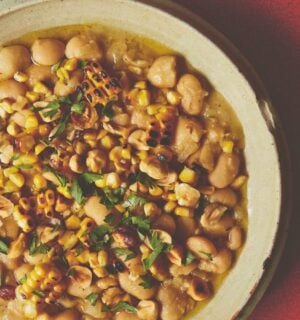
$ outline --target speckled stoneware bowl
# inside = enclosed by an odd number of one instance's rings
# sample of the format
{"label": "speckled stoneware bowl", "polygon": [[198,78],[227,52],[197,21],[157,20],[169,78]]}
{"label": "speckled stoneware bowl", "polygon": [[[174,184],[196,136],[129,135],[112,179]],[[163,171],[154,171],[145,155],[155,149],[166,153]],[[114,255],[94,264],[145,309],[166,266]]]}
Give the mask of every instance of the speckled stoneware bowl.
{"label": "speckled stoneware bowl", "polygon": [[234,109],[244,128],[246,146],[245,153],[249,176],[248,193],[249,228],[246,244],[236,264],[213,298],[199,314],[193,316],[192,319],[216,320],[245,319],[262,295],[271,278],[280,256],[287,228],[288,214],[288,200],[286,196],[289,192],[286,176],[288,171],[285,159],[286,153],[277,121],[263,88],[252,70],[237,51],[219,34],[210,26],[201,20],[170,2],[164,1],[94,0],[6,0],[0,2],[1,13],[0,20],[0,39],[2,43],[32,31],[58,26],[75,24],[98,23],[115,26],[154,39],[183,54],[195,68],[199,69],[211,83],[228,101]]}

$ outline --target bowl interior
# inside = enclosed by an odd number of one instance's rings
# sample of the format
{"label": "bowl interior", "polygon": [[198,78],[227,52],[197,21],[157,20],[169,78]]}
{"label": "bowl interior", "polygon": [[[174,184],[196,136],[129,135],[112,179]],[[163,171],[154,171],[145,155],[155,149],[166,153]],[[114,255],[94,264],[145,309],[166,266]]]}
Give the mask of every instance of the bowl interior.
{"label": "bowl interior", "polygon": [[221,320],[233,318],[244,306],[252,294],[263,273],[265,260],[271,253],[279,221],[281,200],[281,183],[278,156],[275,141],[266,124],[254,91],[247,80],[234,63],[207,37],[184,22],[167,13],[155,8],[135,1],[123,0],[108,1],[104,0],[54,0],[50,1],[36,0],[32,1],[6,1],[6,7],[17,2],[23,4],[10,10],[3,10],[0,19],[0,38],[2,42],[17,38],[29,32],[58,26],[76,24],[99,23],[124,29],[156,40],[184,55],[192,65],[203,73],[214,87],[224,96],[234,109],[244,128],[246,146],[245,151],[247,168],[249,175],[248,196],[249,227],[246,243],[236,264],[213,298],[198,315],[194,315],[192,319],[208,319]]}

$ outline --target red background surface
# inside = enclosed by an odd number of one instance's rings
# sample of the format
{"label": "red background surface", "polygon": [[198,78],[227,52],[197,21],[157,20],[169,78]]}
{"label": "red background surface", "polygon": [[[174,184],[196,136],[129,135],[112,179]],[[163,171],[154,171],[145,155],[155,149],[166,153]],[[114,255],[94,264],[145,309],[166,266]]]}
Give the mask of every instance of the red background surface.
{"label": "red background surface", "polygon": [[227,36],[252,64],[263,81],[272,99],[284,129],[289,146],[292,160],[292,173],[295,182],[294,189],[295,196],[293,214],[286,247],[280,263],[274,278],[263,298],[248,320],[300,320],[300,205],[299,201],[300,167],[300,57],[300,0],[175,0],[179,3],[190,9],[202,17]]}

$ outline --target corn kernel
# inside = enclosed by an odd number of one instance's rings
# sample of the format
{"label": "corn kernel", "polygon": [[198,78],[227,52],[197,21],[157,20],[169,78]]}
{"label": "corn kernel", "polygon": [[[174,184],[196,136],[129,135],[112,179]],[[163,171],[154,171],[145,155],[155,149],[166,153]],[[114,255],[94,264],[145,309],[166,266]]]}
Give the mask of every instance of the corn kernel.
{"label": "corn kernel", "polygon": [[46,124],[42,124],[44,125],[41,125],[38,127],[39,135],[43,137],[48,136],[48,135],[50,132],[50,126]]}
{"label": "corn kernel", "polygon": [[[88,250],[83,250],[77,257],[78,262],[83,263],[81,264],[85,264],[88,263],[90,258],[91,254]],[[96,257],[96,254],[95,255]]]}
{"label": "corn kernel", "polygon": [[154,115],[160,112],[160,109],[164,106],[162,105],[159,104],[155,105],[149,105],[147,108],[147,113],[150,115]]}
{"label": "corn kernel", "polygon": [[29,101],[34,102],[38,101],[40,97],[39,93],[31,91],[27,91],[29,92],[26,92],[26,97]]}
{"label": "corn kernel", "polygon": [[174,210],[177,206],[177,202],[173,201],[168,201],[164,206],[164,210],[165,212],[170,213],[174,211]]}
{"label": "corn kernel", "polygon": [[103,188],[106,187],[106,175],[104,175],[103,178],[101,178],[95,181],[95,185],[99,188]]}
{"label": "corn kernel", "polygon": [[102,250],[98,252],[98,258],[99,266],[101,267],[105,267],[107,265],[108,259],[108,253],[106,251]]}
{"label": "corn kernel", "polygon": [[14,166],[27,165],[31,165],[35,164],[38,160],[37,156],[33,154],[24,154],[26,155],[21,155],[18,159],[14,160],[13,163]]}
{"label": "corn kernel", "polygon": [[187,167],[185,167],[181,172],[179,175],[179,179],[183,182],[185,183],[192,184],[196,182],[197,178],[197,173],[193,170]]}
{"label": "corn kernel", "polygon": [[33,129],[37,128],[39,124],[38,121],[37,117],[33,115],[26,117],[25,125],[25,129]]}
{"label": "corn kernel", "polygon": [[33,92],[41,94],[47,94],[51,93],[51,92],[48,87],[41,82],[38,82],[34,85]]}
{"label": "corn kernel", "polygon": [[35,279],[34,274],[35,273],[38,277],[38,279],[42,277],[45,277],[49,270],[49,266],[45,264],[36,264],[34,270],[30,273],[30,277],[32,275]]}
{"label": "corn kernel", "polygon": [[145,89],[147,88],[147,84],[146,81],[139,81],[135,83],[134,87],[140,89]]}
{"label": "corn kernel", "polygon": [[25,180],[24,176],[20,173],[13,173],[9,175],[9,180],[15,184],[18,188],[20,188],[24,185],[25,181]]}
{"label": "corn kernel", "polygon": [[142,254],[142,260],[146,259],[150,254],[151,252],[150,248],[144,244],[142,244],[139,248]]}
{"label": "corn kernel", "polygon": [[33,183],[36,189],[39,190],[43,189],[47,187],[47,180],[40,174],[35,174],[33,178]]}
{"label": "corn kernel", "polygon": [[157,203],[151,202],[149,202],[145,204],[143,210],[144,208],[144,212],[147,217],[154,216],[160,214],[161,211],[156,204]]}
{"label": "corn kernel", "polygon": [[155,186],[151,188],[149,188],[149,194],[153,196],[158,196],[162,195],[163,191],[162,188],[159,187],[159,186]]}
{"label": "corn kernel", "polygon": [[45,150],[46,146],[44,144],[40,143],[36,145],[35,148],[35,155],[38,155]]}
{"label": "corn kernel", "polygon": [[129,148],[123,148],[121,152],[121,157],[124,159],[130,160],[131,158],[131,152]]}
{"label": "corn kernel", "polygon": [[70,58],[72,59],[68,59],[64,64],[63,68],[68,71],[73,71],[77,68],[78,62],[76,58]]}
{"label": "corn kernel", "polygon": [[19,191],[19,187],[16,185],[11,181],[7,181],[4,186],[4,191],[5,193],[9,193]]}
{"label": "corn kernel", "polygon": [[15,111],[14,110],[11,103],[9,101],[5,100],[4,99],[1,103],[1,108],[6,112],[10,114],[11,114]]}
{"label": "corn kernel", "polygon": [[112,189],[116,189],[120,187],[121,183],[121,180],[118,174],[114,172],[110,172],[112,173],[108,173],[106,177],[106,186],[112,188]]}
{"label": "corn kernel", "polygon": [[233,141],[229,140],[224,140],[221,144],[221,145],[223,152],[228,153],[232,153],[234,144]]}
{"label": "corn kernel", "polygon": [[114,208],[118,211],[118,212],[123,213],[126,211],[126,207],[125,209],[124,206],[121,204],[117,204],[117,206],[116,204]]}
{"label": "corn kernel", "polygon": [[15,122],[11,121],[8,125],[6,129],[8,134],[14,137],[15,137],[19,134],[21,130],[20,128]]}
{"label": "corn kernel", "polygon": [[191,208],[183,207],[182,207],[179,206],[175,208],[175,214],[178,216],[187,217],[191,217],[193,216],[193,212]]}
{"label": "corn kernel", "polygon": [[18,73],[17,71],[14,75],[14,80],[15,80],[22,83],[26,82],[28,80],[28,76],[24,73],[18,71]]}
{"label": "corn kernel", "polygon": [[100,140],[105,137],[108,133],[106,130],[102,129],[98,134],[96,138],[96,140]]}
{"label": "corn kernel", "polygon": [[3,168],[3,173],[6,178],[8,178],[11,174],[19,172],[19,169],[15,167],[9,167],[4,169]]}
{"label": "corn kernel", "polygon": [[68,219],[65,220],[65,224],[67,229],[70,230],[76,230],[80,228],[80,226],[81,220],[76,216],[75,215],[71,215]]}
{"label": "corn kernel", "polygon": [[116,145],[116,141],[115,138],[110,135],[105,135],[101,140],[101,145],[106,149],[111,149]]}
{"label": "corn kernel", "polygon": [[67,70],[64,68],[62,67],[58,69],[56,73],[56,74],[60,81],[64,82],[64,81],[69,79],[69,74]]}
{"label": "corn kernel", "polygon": [[176,201],[177,200],[176,195],[175,193],[169,193],[167,197],[168,200],[172,201]]}
{"label": "corn kernel", "polygon": [[137,95],[137,102],[138,106],[143,107],[147,107],[150,103],[151,95],[149,90],[141,89]]}
{"label": "corn kernel", "polygon": [[171,90],[167,92],[166,96],[168,103],[169,103],[174,106],[178,105],[180,103],[181,99],[181,97],[179,93],[175,91]]}
{"label": "corn kernel", "polygon": [[63,187],[64,186],[58,186],[56,190],[66,198],[68,199],[72,199],[72,197],[70,193],[69,188],[67,186]]}
{"label": "corn kernel", "polygon": [[65,250],[69,249],[73,247],[77,244],[78,240],[78,239],[74,232],[72,231],[66,231],[63,235],[58,241],[59,244],[63,246],[64,250]]}
{"label": "corn kernel", "polygon": [[146,159],[148,155],[147,151],[142,150],[142,151],[137,152],[137,156],[138,156],[140,160],[145,160]]}

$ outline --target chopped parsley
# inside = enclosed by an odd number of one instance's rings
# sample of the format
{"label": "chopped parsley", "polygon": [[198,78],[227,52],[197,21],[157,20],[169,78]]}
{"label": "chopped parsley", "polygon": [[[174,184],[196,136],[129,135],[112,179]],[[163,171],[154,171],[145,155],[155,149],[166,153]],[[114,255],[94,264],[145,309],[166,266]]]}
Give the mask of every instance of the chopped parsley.
{"label": "chopped parsley", "polygon": [[76,179],[74,179],[72,183],[71,190],[70,188],[71,194],[72,196],[79,205],[84,204],[82,203],[86,200],[85,199],[82,188],[81,187],[78,180]]}
{"label": "chopped parsley", "polygon": [[82,69],[83,69],[87,66],[88,62],[87,60],[80,60],[79,63],[79,68]]}
{"label": "chopped parsley", "polygon": [[34,232],[30,234],[29,247],[29,255],[33,256],[37,254],[45,254],[49,252],[51,248],[47,245],[42,243],[39,244],[38,242],[38,238],[37,233]]}
{"label": "chopped parsley", "polygon": [[143,240],[150,230],[150,221],[147,217],[143,216],[137,216],[131,215],[127,213],[128,214],[124,214],[121,221],[121,224],[130,225],[134,226],[137,231],[138,234],[140,239]]}
{"label": "chopped parsley", "polygon": [[136,182],[139,182],[146,186],[150,188],[152,188],[156,186],[156,182],[155,179],[154,179],[145,173],[140,171],[136,172],[138,173],[131,173],[128,177],[128,181],[129,179],[130,184],[132,184]]}
{"label": "chopped parsley", "polygon": [[87,297],[86,295],[86,300],[89,301],[92,306],[95,306],[99,297],[99,294],[97,293],[90,293]]}
{"label": "chopped parsley", "polygon": [[33,294],[40,298],[41,298],[45,297],[45,293],[41,291],[35,290],[33,290],[32,293]]}
{"label": "chopped parsley", "polygon": [[93,173],[87,172],[80,175],[81,180],[82,179],[87,183],[92,183],[104,177],[103,176],[103,175],[99,173]]}
{"label": "chopped parsley", "polygon": [[128,261],[136,257],[136,253],[133,251],[127,248],[114,248],[112,249],[115,255],[120,256],[126,256],[125,261]]}
{"label": "chopped parsley", "polygon": [[131,210],[137,207],[137,206],[141,206],[145,204],[147,201],[146,199],[142,197],[137,195],[138,194],[130,194],[127,198],[123,204],[123,207],[127,209]]}
{"label": "chopped parsley", "polygon": [[26,274],[21,278],[19,279],[18,283],[22,285],[25,283],[26,283],[27,279],[27,274]]}
{"label": "chopped parsley", "polygon": [[9,248],[6,242],[2,239],[0,241],[0,253],[7,254],[8,254]]}
{"label": "chopped parsley", "polygon": [[125,189],[124,188],[112,189],[107,188],[103,188],[101,191],[101,198],[100,202],[106,206],[108,208],[113,208],[114,206],[122,201],[125,191]]}
{"label": "chopped parsley", "polygon": [[187,251],[185,256],[183,260],[183,264],[186,265],[187,265],[193,262],[196,258],[190,251]]}
{"label": "chopped parsley", "polygon": [[55,131],[52,135],[48,137],[48,140],[51,141],[53,140],[62,134],[65,130],[70,117],[70,114],[66,113],[61,118],[58,124],[55,129]]}
{"label": "chopped parsley", "polygon": [[95,251],[98,251],[104,248],[110,241],[110,232],[112,231],[112,227],[108,225],[102,225],[94,228],[88,233],[89,240],[91,245],[91,249]]}
{"label": "chopped parsley", "polygon": [[142,282],[138,284],[144,288],[144,289],[148,289],[152,288],[155,284],[156,280],[149,274],[144,274],[146,275],[141,275],[140,277],[142,281]]}
{"label": "chopped parsley", "polygon": [[207,252],[201,251],[198,252],[204,255],[208,257],[207,258],[211,261],[213,260],[213,258],[212,254]]}
{"label": "chopped parsley", "polygon": [[114,101],[109,101],[104,107],[103,105],[101,109],[101,113],[104,117],[105,116],[109,118],[112,118],[114,115],[113,104],[116,102]]}
{"label": "chopped parsley", "polygon": [[171,244],[168,244],[161,241],[157,232],[153,232],[149,235],[149,239],[151,246],[153,249],[152,253],[145,259],[143,261],[143,265],[145,270],[149,270],[149,269],[152,265],[156,259],[162,252],[166,252],[169,251],[172,246]]}
{"label": "chopped parsley", "polygon": [[137,313],[137,309],[133,306],[127,303],[127,302],[122,301],[118,303],[111,308],[110,309],[111,311],[116,312],[121,311],[125,311],[131,313]]}
{"label": "chopped parsley", "polygon": [[55,175],[55,176],[57,179],[59,183],[62,187],[65,187],[67,183],[67,178],[62,175],[59,173],[53,168],[49,165],[45,165],[45,171],[48,171]]}

